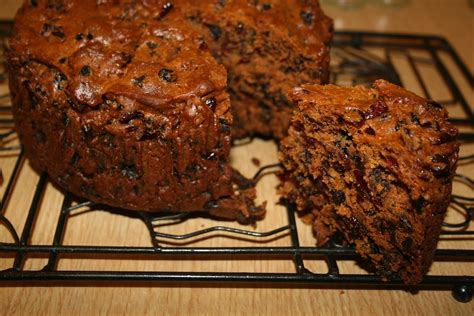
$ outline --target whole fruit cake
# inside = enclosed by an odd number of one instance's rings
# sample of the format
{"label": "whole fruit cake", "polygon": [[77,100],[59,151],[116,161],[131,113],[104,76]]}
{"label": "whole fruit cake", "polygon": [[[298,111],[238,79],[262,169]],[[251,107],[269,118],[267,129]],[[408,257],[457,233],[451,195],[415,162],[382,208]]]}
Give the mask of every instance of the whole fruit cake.
{"label": "whole fruit cake", "polygon": [[37,170],[47,172],[53,180],[69,191],[93,201],[133,210],[160,211],[205,211],[219,217],[248,222],[263,217],[264,207],[254,205],[255,185],[241,176],[227,164],[232,134],[239,137],[254,133],[281,137],[289,124],[292,105],[285,98],[283,93],[289,89],[288,77],[294,82],[310,81],[324,82],[328,77],[329,47],[331,21],[323,14],[316,1],[220,1],[168,1],[150,0],[132,1],[84,0],[78,1],[40,0],[25,2],[16,15],[8,60],[9,81],[16,127],[26,155]]}
{"label": "whole fruit cake", "polygon": [[388,279],[398,275],[407,284],[418,284],[428,269],[433,257],[445,213],[450,200],[453,176],[455,172],[458,156],[459,144],[456,140],[458,131],[447,120],[447,111],[437,103],[420,97],[399,87],[379,79],[372,88],[307,85],[295,89],[291,97],[297,108],[288,136],[281,143],[279,156],[284,168],[280,192],[301,211],[312,212],[314,219],[314,229],[318,245],[325,245],[337,231],[342,232],[348,242],[355,245],[356,251],[373,262],[379,274]]}

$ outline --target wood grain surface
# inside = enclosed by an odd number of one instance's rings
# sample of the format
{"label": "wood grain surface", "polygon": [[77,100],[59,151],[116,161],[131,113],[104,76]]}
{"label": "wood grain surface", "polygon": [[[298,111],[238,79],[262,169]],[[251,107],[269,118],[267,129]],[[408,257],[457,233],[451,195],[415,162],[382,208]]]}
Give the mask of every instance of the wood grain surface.
{"label": "wood grain surface", "polygon": [[[474,302],[463,304],[454,300],[449,291],[421,291],[416,293],[400,290],[375,290],[286,287],[258,284],[247,285],[227,284],[218,286],[205,284],[137,283],[90,282],[78,283],[10,283],[0,283],[0,315],[143,315],[325,315],[474,315]],[[474,66],[474,10],[466,0],[408,0],[404,5],[392,7],[380,5],[372,0],[362,8],[352,10],[339,8],[328,1],[323,2],[326,13],[335,19],[336,29],[444,35],[455,48],[472,73]],[[58,268],[64,270],[177,271],[208,271],[237,272],[241,271],[294,272],[292,260],[227,260],[223,257],[216,260],[178,260],[166,257],[154,260],[144,255],[119,260],[107,257],[90,257],[79,260],[71,255],[61,257]],[[64,238],[64,245],[150,246],[149,234],[141,220],[111,212],[79,213],[70,219]],[[51,244],[63,195],[49,183],[30,242],[38,244]],[[17,182],[21,184],[21,189],[15,190],[5,213],[17,230],[21,231],[32,196],[38,175],[29,168],[28,161],[24,161],[24,167]],[[257,157],[262,165],[276,161],[276,148],[271,141],[256,140],[251,145],[237,147],[232,150],[232,163],[246,175],[251,176],[258,168],[250,160]],[[233,238],[224,234],[218,238],[205,238],[193,241],[192,246],[253,246],[255,241]],[[446,262],[433,265],[430,273],[448,273],[458,275],[474,275],[474,262],[456,263]],[[286,213],[282,207],[272,206],[265,220],[257,224],[257,231],[267,231],[286,223]],[[275,192],[277,178],[269,176],[258,184],[259,198],[274,206],[277,199]],[[163,227],[161,231],[179,233],[217,224],[210,220],[200,219],[186,222],[180,225]],[[0,19],[12,18],[21,1],[0,0]],[[310,227],[298,220],[301,245],[313,247],[314,241]],[[47,257],[29,257],[25,264],[25,270],[39,270],[47,263]],[[16,157],[1,156],[0,164],[6,179]],[[314,272],[325,273],[326,265],[319,260],[307,260],[307,267]],[[461,79],[459,83],[470,105],[474,104],[473,88]],[[284,234],[266,242],[275,246],[290,246],[290,237]],[[342,272],[363,273],[353,262],[344,262],[340,268]],[[11,266],[13,257],[0,254],[0,270]],[[459,167],[460,172],[474,177],[473,164]],[[474,240],[456,244],[457,248],[474,249]],[[455,192],[472,195],[472,190],[456,185]],[[474,144],[463,147],[462,154],[474,154]],[[454,247],[451,241],[440,241],[440,248]],[[0,241],[5,241],[6,230],[0,226]],[[226,223],[228,227],[243,227],[235,223]],[[442,82],[431,82],[442,90]],[[1,185],[0,194],[6,189]],[[412,86],[416,93],[419,88]]]}

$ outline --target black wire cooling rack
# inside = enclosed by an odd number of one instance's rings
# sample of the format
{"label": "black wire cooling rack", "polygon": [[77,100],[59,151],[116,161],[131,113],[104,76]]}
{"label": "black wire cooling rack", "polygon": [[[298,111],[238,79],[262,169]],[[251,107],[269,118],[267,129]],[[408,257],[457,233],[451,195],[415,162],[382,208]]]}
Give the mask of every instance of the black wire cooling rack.
{"label": "black wire cooling rack", "polygon": [[[19,234],[5,214],[8,202],[15,190],[22,190],[19,175],[24,165],[24,157],[20,146],[10,146],[7,140],[15,136],[10,111],[9,97],[7,93],[0,95],[0,154],[7,153],[17,158],[7,178],[2,179],[3,195],[1,199],[0,222],[11,235],[12,242],[0,242],[0,258],[14,258],[12,266],[0,272],[0,281],[138,281],[219,283],[245,282],[258,285],[276,283],[289,286],[351,288],[414,289],[404,285],[399,281],[384,282],[370,271],[363,274],[348,274],[340,272],[340,260],[359,260],[353,248],[340,246],[335,239],[325,248],[300,246],[295,209],[290,205],[286,206],[287,224],[266,232],[258,232],[225,226],[211,226],[181,234],[164,233],[159,230],[163,221],[183,222],[187,220],[196,220],[194,214],[152,214],[143,212],[138,214],[149,230],[151,245],[147,247],[131,247],[88,245],[63,245],[62,240],[66,230],[72,225],[69,221],[72,213],[78,210],[100,211],[102,207],[87,201],[79,201],[65,191],[62,206],[58,205],[59,215],[52,244],[44,245],[30,243],[39,210],[39,206],[49,180],[45,174],[39,176],[29,209],[19,209],[15,211],[28,213],[22,230]],[[440,37],[397,34],[381,34],[361,32],[337,32],[333,41],[331,72],[331,81],[340,84],[361,84],[368,85],[378,78],[383,78],[398,84],[406,83],[397,70],[404,65],[409,77],[426,97],[434,99],[448,108],[451,113],[458,113],[451,120],[462,128],[460,139],[464,142],[473,142],[474,119],[473,112],[459,86],[459,80],[472,91],[473,76],[447,41]],[[155,261],[164,258],[209,260],[221,258],[228,260],[270,260],[282,258],[294,261],[294,271],[290,273],[253,272],[141,271],[73,271],[57,269],[62,255],[72,255],[76,258],[96,256],[119,259],[137,255],[147,255]],[[445,223],[444,236],[455,236],[460,243],[474,240],[474,232],[470,226],[474,215],[474,197],[453,195],[450,209],[461,214],[463,219],[458,223]],[[472,300],[473,275],[430,275],[426,276],[416,290],[425,288],[451,290],[457,301],[466,302]],[[216,232],[255,239],[251,247],[220,247],[162,246],[162,240],[186,240]],[[474,249],[437,249],[434,261],[474,264]],[[23,269],[25,261],[30,255],[39,255],[48,259],[42,270],[32,271]],[[290,234],[291,246],[285,247],[266,246],[268,238],[282,233]],[[308,258],[323,260],[327,266],[327,273],[312,273],[305,265]],[[436,75],[446,87],[446,93],[441,98],[429,86]],[[11,26],[11,21],[2,21],[0,25],[0,37],[3,49]],[[255,176],[256,181],[279,166],[278,165],[262,166]],[[457,175],[455,180],[464,183],[472,192],[474,181],[465,176]],[[0,74],[0,83],[5,84],[7,80],[4,69],[5,55],[2,49],[2,70]],[[461,157],[462,164],[474,164],[474,154]],[[453,76],[451,68],[456,70],[457,76]],[[209,238],[223,238],[218,234]]]}

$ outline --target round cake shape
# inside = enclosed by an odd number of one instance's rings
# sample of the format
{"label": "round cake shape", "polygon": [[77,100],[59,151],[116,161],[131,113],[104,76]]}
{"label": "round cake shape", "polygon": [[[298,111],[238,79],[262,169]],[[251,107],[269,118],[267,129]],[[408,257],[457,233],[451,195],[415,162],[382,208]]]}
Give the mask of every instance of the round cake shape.
{"label": "round cake shape", "polygon": [[208,211],[215,215],[245,222],[262,216],[263,210],[252,203],[255,193],[248,183],[239,196],[235,195],[233,185],[237,176],[227,164],[230,146],[232,118],[228,94],[225,90],[227,77],[225,68],[218,64],[203,43],[202,37],[177,19],[170,17],[163,21],[168,10],[165,4],[144,2],[137,5],[107,1],[35,1],[25,3],[16,16],[8,60],[9,81],[16,127],[26,154],[35,168],[47,172],[58,184],[78,195],[97,202],[135,210]]}

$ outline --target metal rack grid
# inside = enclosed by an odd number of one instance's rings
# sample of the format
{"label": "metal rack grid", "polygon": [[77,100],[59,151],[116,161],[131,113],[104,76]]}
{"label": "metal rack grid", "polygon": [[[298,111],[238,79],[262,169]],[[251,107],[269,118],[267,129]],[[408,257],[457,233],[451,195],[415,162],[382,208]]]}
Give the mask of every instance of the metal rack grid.
{"label": "metal rack grid", "polygon": [[[27,213],[23,230],[19,234],[5,215],[6,206],[14,190],[19,190],[18,177],[24,163],[23,152],[19,146],[10,146],[4,140],[15,135],[10,113],[11,105],[0,105],[1,118],[0,151],[16,154],[16,160],[8,178],[3,179],[4,193],[1,200],[0,223],[10,232],[13,242],[3,242],[0,238],[0,254],[11,255],[14,259],[13,266],[0,272],[1,281],[158,281],[214,283],[233,282],[296,284],[296,286],[398,289],[413,289],[406,286],[399,280],[384,282],[374,274],[346,274],[339,271],[339,260],[358,260],[353,248],[342,246],[334,239],[327,248],[300,247],[294,207],[287,205],[287,224],[263,233],[223,226],[213,226],[183,234],[168,234],[158,231],[156,223],[166,220],[183,221],[196,215],[184,214],[160,214],[138,213],[149,231],[152,244],[148,247],[93,246],[83,245],[63,245],[62,241],[71,213],[78,209],[100,210],[101,207],[87,201],[79,201],[69,193],[65,192],[52,244],[48,245],[31,244],[30,240],[41,200],[49,180],[45,174],[40,175],[29,209],[17,210]],[[451,97],[443,100],[435,100],[449,108],[458,107],[460,116],[452,118],[453,122],[469,130],[460,134],[460,139],[466,142],[473,142],[474,115],[457,82],[446,65],[446,57],[455,67],[472,90],[474,80],[469,71],[447,41],[439,37],[398,34],[382,34],[362,32],[337,32],[333,41],[331,72],[331,81],[340,84],[369,84],[375,79],[384,78],[395,83],[402,84],[394,59],[401,57],[405,60],[421,90],[426,97],[433,98],[427,81],[420,69],[420,65],[428,66],[435,70],[443,79]],[[293,261],[295,268],[293,273],[247,272],[204,272],[188,271],[184,272],[166,271],[68,271],[58,269],[58,261],[66,254],[73,254],[79,257],[90,255],[112,256],[118,258],[133,255],[149,255],[154,259],[185,256],[202,260],[225,257],[229,260],[238,260],[244,257],[263,259],[287,258]],[[184,240],[211,233],[216,231],[259,239],[285,232],[291,237],[291,247],[265,246],[266,242],[261,240],[250,247],[163,247],[159,240]],[[450,290],[458,301],[467,302],[471,300],[474,276],[440,275],[428,275],[416,289],[428,288]],[[451,206],[464,217],[461,223],[444,224],[451,229],[443,231],[443,235],[457,235],[469,240],[474,240],[474,231],[470,225],[474,215],[473,198],[454,195]],[[450,249],[437,249],[434,261],[474,262],[474,250]],[[28,271],[23,268],[25,260],[30,254],[40,254],[47,257],[47,264],[40,271]],[[306,258],[316,258],[326,261],[328,273],[313,273],[304,266]],[[11,21],[2,21],[0,25],[0,38],[5,48],[5,39],[10,30]],[[261,168],[254,177],[258,179],[269,170],[276,169],[279,165],[268,165]],[[474,183],[471,179],[458,174],[457,180],[472,188]],[[461,157],[464,163],[474,163],[474,156]],[[7,80],[4,72],[0,72],[0,83]],[[8,98],[8,94],[0,95],[0,101]]]}

